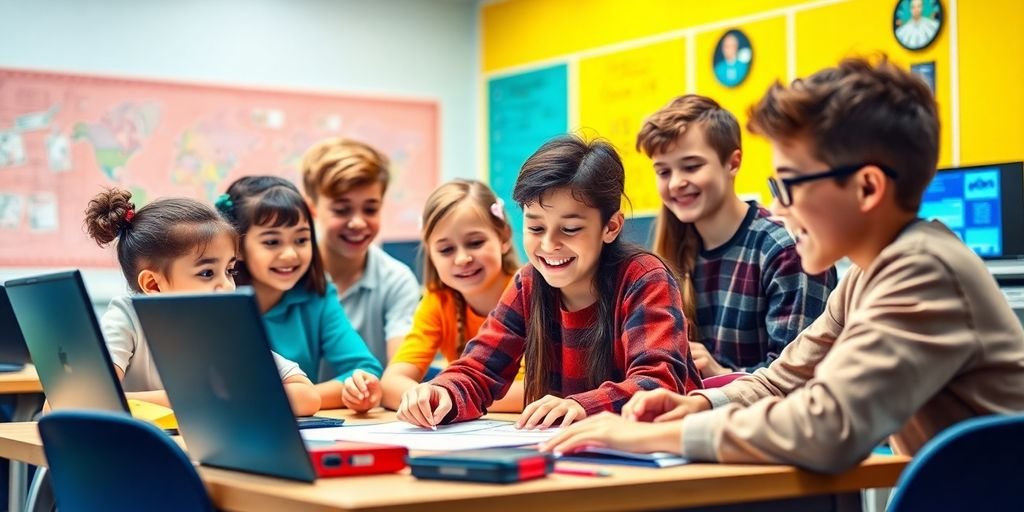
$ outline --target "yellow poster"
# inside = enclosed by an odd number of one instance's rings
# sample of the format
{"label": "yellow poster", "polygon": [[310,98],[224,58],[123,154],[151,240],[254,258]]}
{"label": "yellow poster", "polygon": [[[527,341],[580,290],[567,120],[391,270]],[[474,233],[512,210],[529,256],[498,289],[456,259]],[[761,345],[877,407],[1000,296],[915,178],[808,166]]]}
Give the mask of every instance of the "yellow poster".
{"label": "yellow poster", "polygon": [[640,215],[655,214],[660,208],[660,200],[656,187],[655,175],[650,160],[635,149],[636,136],[645,118],[685,91],[685,43],[683,38],[600,56],[582,59],[579,64],[579,127],[586,138],[601,137],[614,145],[622,158],[626,175],[626,193],[633,206],[632,214]]}

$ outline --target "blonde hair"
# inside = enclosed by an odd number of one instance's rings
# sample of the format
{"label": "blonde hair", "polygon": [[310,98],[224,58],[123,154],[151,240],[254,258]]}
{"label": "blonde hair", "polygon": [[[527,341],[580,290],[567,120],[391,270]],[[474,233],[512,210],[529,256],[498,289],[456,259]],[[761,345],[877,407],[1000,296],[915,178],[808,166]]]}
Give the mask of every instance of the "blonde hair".
{"label": "blonde hair", "polygon": [[[465,311],[466,307],[465,299],[462,294],[443,283],[431,259],[428,244],[429,238],[439,223],[459,205],[468,200],[484,218],[488,219],[502,243],[511,243],[512,232],[504,208],[493,192],[487,185],[475,180],[455,179],[440,186],[432,192],[426,201],[422,217],[422,244],[423,270],[425,287],[431,291],[450,290],[455,298],[458,330],[457,353],[461,354],[467,340]],[[518,259],[511,248],[502,255],[502,272],[512,276],[519,268]]]}
{"label": "blonde hair", "polygon": [[[736,118],[711,98],[692,94],[688,94],[675,99],[665,107],[648,117],[637,137],[636,148],[650,157],[668,151],[691,126],[701,129],[709,146],[715,151],[721,163],[725,163],[733,152],[741,148],[741,133]],[[697,295],[692,278],[699,250],[699,237],[693,224],[682,222],[663,204],[656,221],[653,249],[655,253],[670,263],[680,282],[680,289],[689,340],[694,341],[699,339],[696,319]]]}
{"label": "blonde hair", "polygon": [[302,158],[300,168],[305,195],[315,203],[321,196],[336,198],[356,188],[379,182],[382,186],[382,192],[386,192],[390,176],[388,159],[384,154],[363,142],[342,138],[330,138],[316,144],[306,151]]}

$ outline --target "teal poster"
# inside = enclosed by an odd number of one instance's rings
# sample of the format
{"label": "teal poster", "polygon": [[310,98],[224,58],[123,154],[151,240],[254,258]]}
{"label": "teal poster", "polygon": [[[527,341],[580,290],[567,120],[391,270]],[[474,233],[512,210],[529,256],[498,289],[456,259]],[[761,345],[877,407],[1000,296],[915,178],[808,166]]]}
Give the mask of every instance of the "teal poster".
{"label": "teal poster", "polygon": [[520,74],[492,79],[488,85],[489,125],[489,183],[496,193],[504,202],[510,217],[515,244],[524,263],[525,257],[522,247],[522,211],[512,200],[512,192],[519,170],[527,158],[549,139],[566,132],[568,123],[567,80],[567,66],[563,64]]}

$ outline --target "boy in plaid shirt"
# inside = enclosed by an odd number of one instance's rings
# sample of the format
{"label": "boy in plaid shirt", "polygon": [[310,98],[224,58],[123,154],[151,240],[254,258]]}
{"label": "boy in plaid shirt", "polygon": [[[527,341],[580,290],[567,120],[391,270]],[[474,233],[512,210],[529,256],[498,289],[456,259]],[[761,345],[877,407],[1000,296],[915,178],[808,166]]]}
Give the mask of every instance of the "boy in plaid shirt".
{"label": "boy in plaid shirt", "polygon": [[524,244],[530,262],[518,274],[463,355],[436,378],[407,391],[398,410],[398,419],[422,426],[473,419],[485,414],[488,406],[507,392],[525,356],[526,362],[525,391],[527,404],[517,424],[520,428],[547,427],[559,420],[564,425],[602,411],[618,411],[636,391],[662,388],[683,392],[700,387],[700,377],[686,347],[686,328],[675,278],[658,258],[618,240],[624,220],[620,207],[624,184],[624,170],[615,149],[603,142],[588,143],[570,135],[545,143],[524,165],[514,189],[514,198],[525,210]]}
{"label": "boy in plaid shirt", "polygon": [[804,272],[793,240],[780,223],[770,218],[770,213],[755,202],[743,202],[734,191],[735,178],[741,163],[741,134],[736,118],[710,98],[691,94],[679,97],[644,121],[636,146],[652,159],[663,206],[656,223],[654,252],[674,266],[679,275],[692,355],[704,379],[734,371],[752,371],[770,364],[793,338],[823,312],[826,299],[838,280],[834,267],[818,274]]}

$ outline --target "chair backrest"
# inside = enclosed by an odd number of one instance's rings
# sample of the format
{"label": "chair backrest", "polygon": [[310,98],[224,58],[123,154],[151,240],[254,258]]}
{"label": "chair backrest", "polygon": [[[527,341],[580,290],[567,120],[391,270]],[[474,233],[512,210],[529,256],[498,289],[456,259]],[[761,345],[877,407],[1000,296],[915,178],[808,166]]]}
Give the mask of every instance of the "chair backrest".
{"label": "chair backrest", "polygon": [[1020,466],[1024,459],[1024,415],[992,415],[965,420],[943,431],[924,446],[902,473],[890,503],[889,512],[904,512],[924,510],[1019,510],[1024,504],[1024,486],[1019,483]]}
{"label": "chair backrest", "polygon": [[213,506],[194,467],[177,444],[153,425],[119,414],[100,411],[72,411],[56,411],[41,418],[38,425],[53,482],[58,509],[62,512],[91,511],[168,510],[213,511]]}

